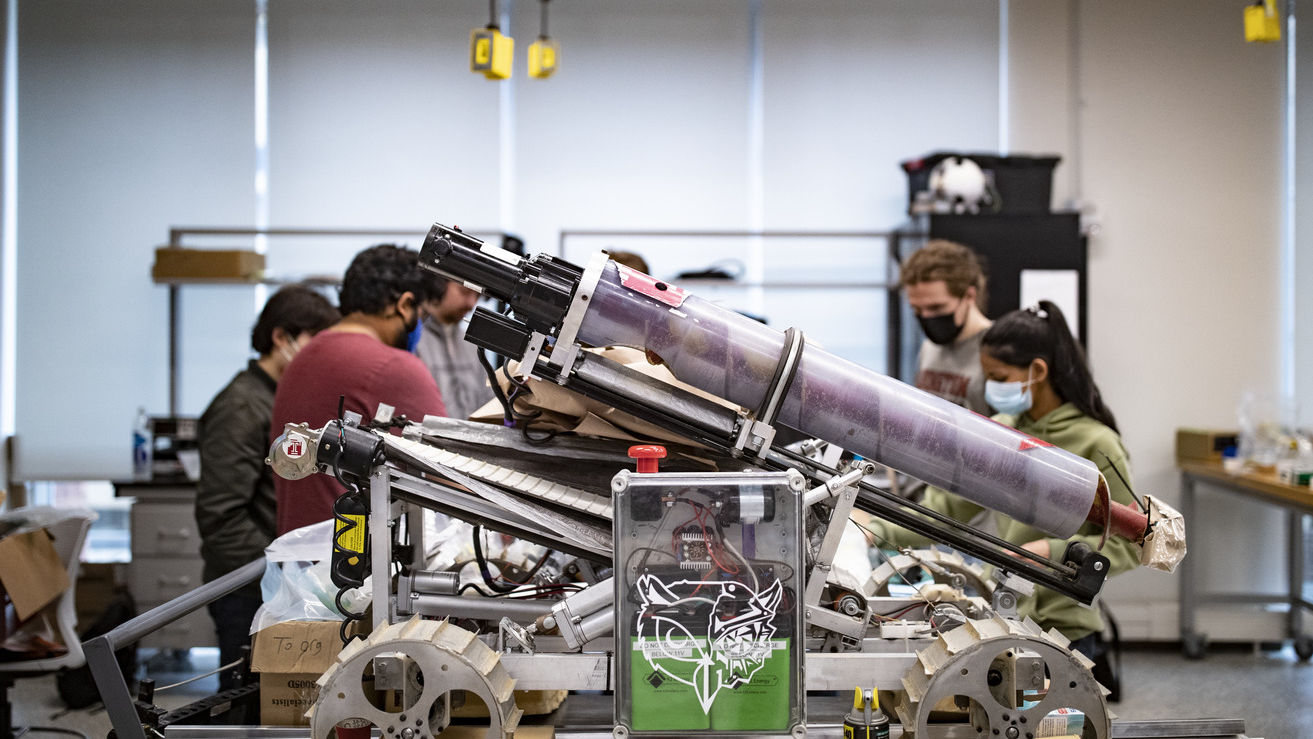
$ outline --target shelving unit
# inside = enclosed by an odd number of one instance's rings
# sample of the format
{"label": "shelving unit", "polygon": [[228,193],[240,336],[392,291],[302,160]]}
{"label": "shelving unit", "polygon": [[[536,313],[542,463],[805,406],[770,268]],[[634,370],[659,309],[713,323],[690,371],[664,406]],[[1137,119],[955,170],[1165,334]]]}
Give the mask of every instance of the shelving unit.
{"label": "shelving unit", "polygon": [[[277,228],[171,227],[167,247],[180,248],[190,246],[189,241],[200,238],[227,237],[256,239],[261,238],[323,237],[330,238],[356,237],[382,239],[413,239],[419,244],[427,233],[423,231],[387,228],[372,229],[354,228]],[[179,406],[179,348],[181,340],[181,317],[180,292],[183,287],[206,285],[259,285],[278,286],[300,282],[322,285],[338,285],[341,278],[281,276],[266,276],[259,280],[247,280],[220,278],[210,279],[161,280],[156,283],[168,288],[168,346],[169,386],[168,401],[169,415],[177,415]],[[493,229],[467,229],[468,232],[482,238],[503,238],[509,234]]]}

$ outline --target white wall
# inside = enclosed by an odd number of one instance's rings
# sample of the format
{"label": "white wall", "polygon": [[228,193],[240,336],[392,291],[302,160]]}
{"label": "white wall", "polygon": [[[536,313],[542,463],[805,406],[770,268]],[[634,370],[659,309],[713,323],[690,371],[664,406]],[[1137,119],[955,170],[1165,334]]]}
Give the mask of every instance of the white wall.
{"label": "white wall", "polygon": [[[499,215],[498,86],[469,73],[466,60],[470,28],[486,21],[486,5],[465,4],[436,5],[425,0],[408,0],[382,5],[341,0],[279,0],[269,4],[270,223],[293,226],[416,228],[422,235],[434,219],[447,218],[471,228],[496,227]],[[356,250],[358,246],[339,256],[339,270]],[[294,263],[281,263],[290,272]],[[297,253],[304,260],[314,255]]]}
{"label": "white wall", "polygon": [[[1047,3],[1040,0],[1011,0],[1013,148],[1055,148],[1076,168],[1075,178],[1059,171],[1058,185],[1093,206],[1092,220],[1099,227],[1090,240],[1089,346],[1094,373],[1123,430],[1138,489],[1175,503],[1179,494],[1174,462],[1174,430],[1179,426],[1235,427],[1235,406],[1244,389],[1277,387],[1281,214],[1283,48],[1243,43],[1238,7],[1225,1]],[[1198,544],[1193,554],[1215,588],[1242,582],[1252,592],[1281,584],[1281,519],[1272,511],[1236,503],[1233,498],[1206,497],[1204,519],[1191,535]],[[1105,591],[1130,638],[1172,638],[1176,631],[1176,578],[1143,570],[1112,581]],[[1245,541],[1245,557],[1208,555],[1208,541]],[[1214,636],[1224,636],[1225,624],[1213,627]]]}
{"label": "white wall", "polygon": [[[22,3],[19,10],[19,115],[17,403],[18,477],[79,479],[123,476],[130,470],[130,432],[138,405],[161,414],[167,406],[166,291],[149,280],[154,248],[166,241],[169,224],[237,225],[252,219],[253,5],[202,0],[97,2],[72,0],[58,3]],[[231,293],[204,291],[189,298],[188,307],[200,317],[189,337],[195,347],[216,331],[237,344],[236,361],[245,355],[241,338],[250,326],[250,297],[244,297],[245,315],[233,322]],[[232,356],[218,371],[231,376],[238,368]],[[209,363],[203,353],[191,357],[202,366]]]}
{"label": "white wall", "polygon": [[[830,0],[814,3],[761,2],[761,146],[750,148],[750,3],[745,0],[663,2],[580,0],[552,5],[552,33],[562,43],[561,72],[548,81],[526,79],[523,54],[537,32],[537,2],[506,3],[519,50],[514,79],[496,84],[468,72],[468,32],[485,22],[484,6],[407,0],[379,5],[337,0],[281,0],[269,4],[269,212],[271,226],[414,228],[413,247],[432,221],[520,231],[535,251],[553,251],[561,228],[743,229],[752,227],[880,230],[901,222],[906,186],[897,162],[938,147],[992,148],[997,137],[997,6],[991,3]],[[122,3],[23,3],[20,16],[19,475],[28,478],[118,477],[128,472],[130,429],[136,407],[166,412],[166,290],[148,282],[151,251],[174,225],[249,226],[254,223],[254,4],[135,0]],[[252,288],[186,288],[182,294],[181,413],[197,414],[244,361],[255,304]],[[769,300],[768,315],[780,325],[818,326],[813,339],[881,366],[883,304],[867,296],[798,292]],[[268,266],[275,275],[339,274],[352,254],[371,240],[271,240]],[[803,265],[824,263],[824,273],[854,280],[852,253],[804,244],[765,245],[775,275],[797,276]],[[81,436],[72,450],[60,420],[92,414],[102,433]],[[676,263],[659,251],[648,256],[665,272],[703,265],[717,255],[703,246],[694,265]],[[884,277],[878,244],[857,262],[873,281]],[[869,318],[855,329],[829,319],[835,309]],[[210,238],[203,245],[248,246]]]}
{"label": "white wall", "polygon": [[772,228],[889,228],[903,221],[907,206],[907,182],[898,162],[936,151],[995,151],[998,146],[998,6],[994,3],[944,1],[908,3],[855,0],[798,3],[778,0],[766,4],[765,45],[765,224]]}

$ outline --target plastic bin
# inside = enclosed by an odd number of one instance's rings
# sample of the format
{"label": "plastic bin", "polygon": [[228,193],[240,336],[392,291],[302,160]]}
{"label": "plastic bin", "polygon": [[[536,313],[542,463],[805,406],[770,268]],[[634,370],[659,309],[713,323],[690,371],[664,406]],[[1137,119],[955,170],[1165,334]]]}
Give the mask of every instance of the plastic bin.
{"label": "plastic bin", "polygon": [[999,200],[999,207],[996,213],[1010,215],[1026,215],[1049,214],[1051,207],[1053,171],[1062,158],[1056,155],[1044,156],[1003,156],[983,153],[936,152],[919,158],[900,163],[909,180],[908,211],[910,215],[917,193],[927,190],[931,171],[942,161],[951,157],[962,157],[972,159],[991,177]]}

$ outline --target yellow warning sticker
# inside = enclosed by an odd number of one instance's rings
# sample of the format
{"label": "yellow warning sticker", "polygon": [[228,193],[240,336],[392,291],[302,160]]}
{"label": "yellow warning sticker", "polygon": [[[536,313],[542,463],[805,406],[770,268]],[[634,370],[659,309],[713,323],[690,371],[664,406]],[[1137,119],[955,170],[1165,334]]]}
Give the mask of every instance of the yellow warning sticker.
{"label": "yellow warning sticker", "polygon": [[335,522],[335,542],[342,548],[348,551],[364,554],[366,541],[365,528],[365,515],[345,515],[344,518],[352,523],[348,524],[340,519]]}

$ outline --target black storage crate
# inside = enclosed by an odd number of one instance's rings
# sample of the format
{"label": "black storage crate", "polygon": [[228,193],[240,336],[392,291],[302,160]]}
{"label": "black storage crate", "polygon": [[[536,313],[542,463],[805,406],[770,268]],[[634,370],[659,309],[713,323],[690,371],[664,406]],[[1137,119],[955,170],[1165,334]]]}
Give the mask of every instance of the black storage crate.
{"label": "black storage crate", "polygon": [[1057,156],[1000,156],[993,154],[977,153],[936,152],[920,158],[905,161],[900,164],[909,179],[909,192],[908,209],[910,215],[917,193],[928,190],[930,174],[936,165],[951,157],[968,158],[976,162],[992,179],[999,201],[996,213],[1008,215],[1036,215],[1050,213],[1051,207],[1053,172],[1061,158]]}

